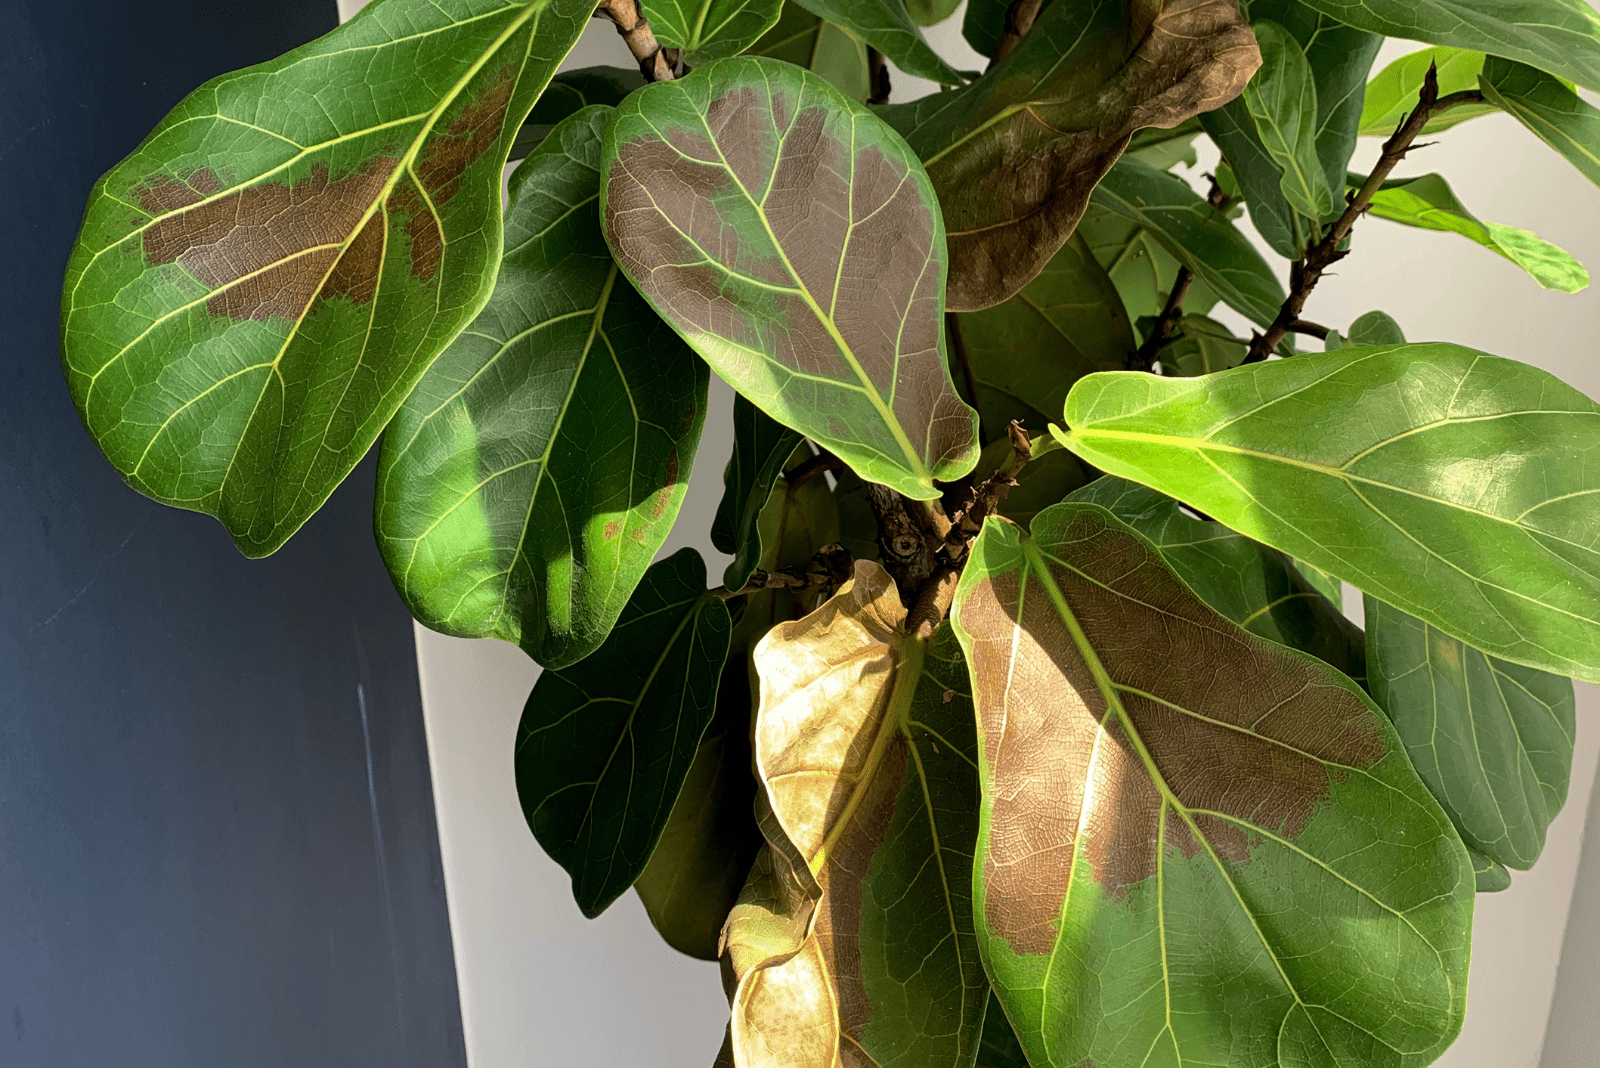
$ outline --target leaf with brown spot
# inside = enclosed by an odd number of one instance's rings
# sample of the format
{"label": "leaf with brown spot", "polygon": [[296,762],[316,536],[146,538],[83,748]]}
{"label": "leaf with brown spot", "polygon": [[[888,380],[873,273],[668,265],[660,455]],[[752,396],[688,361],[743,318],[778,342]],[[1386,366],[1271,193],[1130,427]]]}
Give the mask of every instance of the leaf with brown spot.
{"label": "leaf with brown spot", "polygon": [[1085,0],[1046,6],[1021,44],[982,78],[963,89],[882,111],[925,163],[943,208],[951,254],[949,306],[958,312],[982,309],[1006,300],[1036,276],[1073,231],[1093,189],[1142,126],[1170,127],[1236,98],[1261,60],[1253,36],[1232,0]]}
{"label": "leaf with brown spot", "polygon": [[605,638],[673,525],[685,494],[706,407],[707,369],[621,277],[600,233],[597,203],[601,134],[614,109],[591,105],[563,121],[513,173],[505,222],[507,248],[489,304],[422,377],[385,433],[377,487],[375,529],[394,583],[415,617],[433,629],[465,637],[495,637],[515,642],[546,667],[566,667],[593,652]]}
{"label": "leaf with brown spot", "polygon": [[852,580],[812,615],[776,628],[755,651],[762,692],[756,731],[756,768],[765,787],[757,806],[768,843],[725,931],[730,963],[738,981],[733,1004],[732,1047],[739,1068],[816,1068],[886,1066],[949,1068],[970,1065],[981,1031],[988,990],[973,937],[970,877],[977,797],[971,709],[959,647],[947,627],[924,643],[904,633],[905,611],[892,580],[877,563],[857,562]]}
{"label": "leaf with brown spot", "polygon": [[569,0],[440,0],[429,4],[377,3],[324,37],[270,62],[216,78],[189,95],[135,151],[96,184],[69,264],[62,308],[63,362],[77,409],[102,450],[130,485],[159,501],[219,517],[241,551],[255,557],[273,552],[317,509],[373,443],[424,371],[488,298],[501,250],[500,174],[517,127],[588,21],[593,5]]}
{"label": "leaf with brown spot", "polygon": [[1443,812],[1413,771],[1391,726],[1357,687],[1318,660],[1247,633],[1208,607],[1168,568],[1156,547],[1097,505],[1059,504],[1035,515],[1029,535],[1000,518],[987,521],[958,587],[953,618],[974,678],[982,788],[974,909],[989,975],[1033,1065],[1126,1068],[1153,1065],[1421,1066],[1453,1040],[1463,1017],[1474,877],[1466,852]]}
{"label": "leaf with brown spot", "polygon": [[960,478],[976,462],[976,415],[956,397],[945,362],[942,326],[945,242],[938,207],[919,162],[893,132],[818,76],[778,61],[743,57],[715,62],[681,80],[652,84],[626,98],[606,135],[602,193],[605,233],[623,270],[657,310],[732,386],[768,415],[831,450],[863,476],[918,500],[938,497],[933,481]]}

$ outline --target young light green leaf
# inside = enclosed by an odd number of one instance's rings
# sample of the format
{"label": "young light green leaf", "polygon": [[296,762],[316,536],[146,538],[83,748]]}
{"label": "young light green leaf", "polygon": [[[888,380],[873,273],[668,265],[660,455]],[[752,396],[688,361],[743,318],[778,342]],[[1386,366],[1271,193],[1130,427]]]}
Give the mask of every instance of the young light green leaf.
{"label": "young light green leaf", "polygon": [[[1391,137],[1417,105],[1420,91],[1430,64],[1435,66],[1440,97],[1464,90],[1476,89],[1485,58],[1483,52],[1447,47],[1424,48],[1400,57],[1373,76],[1366,88],[1359,133],[1363,136]],[[1492,103],[1457,105],[1437,113],[1423,127],[1421,135],[1434,134],[1467,120],[1498,111]]]}
{"label": "young light green leaf", "polygon": [[1068,396],[1063,443],[1100,469],[1158,488],[1246,535],[1320,568],[1494,656],[1600,682],[1600,548],[1592,534],[1600,525],[1600,406],[1545,371],[1446,343],[1367,348],[1260,363],[1193,380],[1114,372],[1082,378]]}
{"label": "young light green leaf", "polygon": [[707,370],[621,277],[601,236],[597,209],[601,136],[614,111],[597,105],[568,118],[513,174],[505,226],[507,250],[493,295],[482,314],[437,360],[404,403],[385,436],[377,488],[375,525],[381,551],[408,609],[426,626],[459,636],[500,638],[517,643],[546,667],[572,665],[599,647],[672,527],[687,487],[706,406]]}
{"label": "young light green leaf", "polygon": [[956,376],[979,412],[984,440],[1003,439],[1008,422],[1019,419],[1032,433],[1042,433],[1058,412],[1072,382],[1090,372],[1123,368],[1136,343],[1114,284],[1081,239],[1070,238],[1040,274],[1011,299],[986,310],[948,315],[947,320]]}
{"label": "young light green leaf", "polygon": [[1590,88],[1600,89],[1600,15],[1584,0],[1301,0],[1305,5],[1346,24],[1376,34],[1477,51],[1518,60]]}
{"label": "young light green leaf", "polygon": [[1600,110],[1581,99],[1570,85],[1535,68],[1494,56],[1487,61],[1480,77],[1480,87],[1488,100],[1510,114],[1559,153],[1593,183],[1600,184]]}
{"label": "young light green leaf", "polygon": [[1344,616],[1337,601],[1328,599],[1288,556],[1215,523],[1186,514],[1173,498],[1116,476],[1104,476],[1072,494],[1067,500],[1102,506],[1155,545],[1176,574],[1211,608],[1251,633],[1312,654],[1359,683],[1367,679],[1363,633]]}
{"label": "young light green leaf", "polygon": [[[1589,285],[1589,275],[1584,266],[1564,250],[1528,231],[1495,223],[1480,222],[1458,199],[1443,177],[1433,173],[1419,177],[1386,181],[1372,197],[1370,212],[1375,216],[1419,228],[1459,234],[1507,258],[1528,273],[1541,287],[1568,293],[1581,291]],[[1358,185],[1362,176],[1350,175],[1351,185]]]}
{"label": "young light green leaf", "polygon": [[664,46],[682,49],[684,61],[691,66],[698,66],[746,51],[778,22],[782,0],[643,0],[643,10],[657,38]]}
{"label": "young light green leaf", "polygon": [[534,685],[517,732],[515,767],[518,794],[528,824],[545,851],[571,875],[574,896],[585,917],[598,916],[640,876],[664,828],[714,712],[719,678],[728,651],[731,622],[725,603],[706,592],[704,563],[697,552],[686,548],[650,567],[608,638],[594,654],[571,667],[544,670]]}
{"label": "young light green leaf", "polygon": [[682,80],[653,84],[627,98],[606,135],[602,195],[606,235],[622,267],[651,303],[726,380],[767,414],[830,450],[868,479],[918,500],[938,497],[934,482],[967,474],[977,457],[976,414],[958,399],[943,352],[944,233],[935,197],[917,158],[883,122],[814,74],[773,60],[739,57],[702,67]]}
{"label": "young light green leaf", "polygon": [[1225,303],[1263,326],[1273,321],[1284,298],[1283,287],[1268,263],[1226,216],[1193,191],[1183,179],[1124,160],[1111,169],[1095,189],[1090,202],[1132,223],[1160,244],[1166,252],[1187,267]]}
{"label": "young light green leaf", "polygon": [[1381,310],[1375,310],[1363,314],[1354,320],[1346,332],[1346,341],[1353,346],[1367,346],[1404,344],[1406,340],[1400,327],[1396,320]]}
{"label": "young light green leaf", "polygon": [[750,48],[750,54],[782,60],[810,70],[826,79],[850,99],[863,103],[870,95],[871,89],[865,44],[846,30],[808,11],[793,0],[784,0],[778,24]]}
{"label": "young light green leaf", "polygon": [[1277,23],[1262,20],[1252,26],[1262,53],[1262,66],[1244,88],[1241,98],[1254,121],[1258,138],[1281,172],[1279,187],[1292,208],[1314,222],[1333,211],[1334,200],[1316,153],[1317,89],[1307,57],[1293,37]]}
{"label": "young light green leaf", "polygon": [[924,160],[943,207],[951,248],[949,307],[960,312],[982,309],[1008,299],[1043,269],[1073,230],[1094,187],[1141,127],[1171,127],[1235,97],[1260,61],[1254,40],[1233,4],[1198,0],[1172,0],[1158,5],[1061,3],[1046,6],[1016,49],[971,86],[881,111]]}
{"label": "young light green leaf", "polygon": [[925,40],[918,25],[907,11],[905,0],[795,0],[803,7],[821,18],[838,25],[880,52],[905,73],[943,85],[952,86],[964,84],[966,79],[939,56]]}
{"label": "young light green leaf", "polygon": [[[927,643],[904,632],[905,610],[892,579],[876,563],[857,562],[852,581],[814,613],[771,631],[754,653],[762,687],[755,746],[768,847],[726,929],[737,986],[733,999],[732,1049],[741,1068],[830,1068],[842,1064],[971,1065],[989,992],[975,944],[970,884],[977,795],[972,708],[960,648],[947,627]],[[772,892],[771,882],[788,867],[792,892]]]}
{"label": "young light green leaf", "polygon": [[757,521],[777,480],[792,454],[804,441],[801,435],[772,420],[741,395],[736,395],[733,409],[734,447],[724,474],[724,491],[710,530],[713,547],[735,558],[724,571],[723,585],[732,591],[742,588],[758,565],[763,551]]}
{"label": "young light green leaf", "polygon": [[997,518],[987,521],[961,578],[952,617],[969,663],[977,712],[982,796],[973,903],[987,970],[1032,1064],[1116,1068],[1179,1064],[1421,1067],[1455,1037],[1463,1019],[1474,881],[1466,852],[1439,806],[1416,776],[1393,729],[1355,685],[1318,660],[1247,633],[1208,607],[1167,567],[1157,549],[1100,507],[1062,503],[1034,517],[1031,536]]}
{"label": "young light green leaf", "polygon": [[1380,601],[1366,597],[1366,638],[1372,697],[1388,713],[1420,777],[1444,807],[1469,848],[1494,862],[1523,870],[1531,867],[1541,852],[1547,828],[1565,801],[1572,763],[1575,723],[1572,680],[1495,659]]}
{"label": "young light green leaf", "polygon": [[89,431],[128,484],[159,501],[216,516],[248,557],[271,554],[311,516],[372,445],[429,364],[476,314],[489,295],[501,250],[500,175],[518,125],[582,30],[593,8],[576,0],[441,0],[425,5],[377,4],[320,39],[269,62],[211,80],[180,103],[139,147],[95,185],[67,271],[62,312],[63,363],[74,400]]}

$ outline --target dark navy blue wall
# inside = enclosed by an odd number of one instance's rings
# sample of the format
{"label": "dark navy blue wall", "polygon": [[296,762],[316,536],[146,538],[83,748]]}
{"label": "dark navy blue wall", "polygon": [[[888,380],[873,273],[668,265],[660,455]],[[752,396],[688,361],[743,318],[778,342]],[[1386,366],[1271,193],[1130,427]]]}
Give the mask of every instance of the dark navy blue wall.
{"label": "dark navy blue wall", "polygon": [[312,1068],[360,1066],[451,1068],[465,1061],[410,624],[384,574],[370,530],[371,472],[364,467],[282,552],[262,562],[241,559],[214,520],[157,506],[124,486],[84,434],[60,377],[56,326],[61,274],[89,187],[190,89],[213,74],[266,59],[333,27],[334,0],[0,0],[0,451],[0,1066],[7,1068]]}

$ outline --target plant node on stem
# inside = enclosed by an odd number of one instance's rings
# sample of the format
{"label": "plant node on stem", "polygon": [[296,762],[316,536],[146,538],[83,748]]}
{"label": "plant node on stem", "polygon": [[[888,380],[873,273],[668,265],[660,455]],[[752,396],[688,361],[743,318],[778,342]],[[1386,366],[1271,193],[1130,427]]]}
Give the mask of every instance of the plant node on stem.
{"label": "plant node on stem", "polygon": [[1354,194],[1347,194],[1347,207],[1303,258],[1291,264],[1290,293],[1267,331],[1254,337],[1244,363],[1262,362],[1302,320],[1300,314],[1311,292],[1326,270],[1348,254],[1348,249],[1342,248],[1356,221],[1368,208],[1372,198],[1392,171],[1405,156],[1430,118],[1441,111],[1460,104],[1483,102],[1483,94],[1477,90],[1465,90],[1439,98],[1436,65],[1430,64],[1420,91],[1416,107],[1384,144],[1378,161],[1359,189]]}
{"label": "plant node on stem", "polygon": [[644,78],[651,82],[673,80],[681,71],[681,57],[678,49],[663,48],[656,39],[647,19],[643,15],[637,0],[604,0],[596,9],[593,17],[610,19],[635,59]]}

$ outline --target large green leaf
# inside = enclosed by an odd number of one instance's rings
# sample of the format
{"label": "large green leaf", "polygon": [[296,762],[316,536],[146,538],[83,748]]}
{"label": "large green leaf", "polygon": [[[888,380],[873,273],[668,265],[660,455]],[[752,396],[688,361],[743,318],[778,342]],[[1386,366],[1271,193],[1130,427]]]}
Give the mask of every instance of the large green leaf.
{"label": "large green leaf", "polygon": [[1439,806],[1415,775],[1391,726],[1355,685],[1316,659],[1245,633],[1203,603],[1168,569],[1155,548],[1099,506],[1063,503],[1035,516],[1030,536],[1000,519],[987,522],[960,581],[953,618],[971,669],[978,724],[982,792],[974,909],[988,972],[1032,1065],[1055,1068],[1171,1065],[1419,1066],[1429,1063],[1456,1036],[1464,1011],[1474,877],[1466,852]]}
{"label": "large green leaf", "polygon": [[1580,678],[1600,681],[1600,427],[1600,406],[1549,374],[1533,367],[1448,344],[1417,344],[1343,350],[1251,365],[1199,379],[1171,379],[1117,372],[1081,379],[1067,398],[1065,444],[1098,468],[1160,489],[1245,534],[1320,568],[1494,656]]}
{"label": "large green leaf", "polygon": [[935,52],[923,36],[918,25],[907,10],[904,0],[795,0],[803,7],[820,17],[845,29],[879,51],[905,73],[945,85],[962,85],[966,79]]}
{"label": "large green leaf", "polygon": [[713,547],[734,557],[724,572],[724,585],[732,591],[743,587],[759,563],[763,550],[757,521],[788,460],[803,441],[802,436],[771,419],[741,395],[736,395],[733,410],[734,447],[724,474],[724,491],[710,530]]}
{"label": "large green leaf", "polygon": [[1122,368],[1136,345],[1130,324],[1112,281],[1081,239],[1070,239],[1037,277],[1010,299],[987,310],[949,315],[954,370],[980,414],[985,441],[1004,436],[1008,422],[1019,419],[1032,433],[1041,433],[1056,416],[1072,383],[1089,372]]}
{"label": "large green leaf", "polygon": [[523,159],[563,120],[586,107],[599,104],[614,107],[630,92],[645,84],[642,74],[637,68],[595,66],[565,71],[555,76],[544,90],[516,136],[508,158],[515,160]]}
{"label": "large green leaf", "polygon": [[706,592],[704,563],[693,549],[684,549],[650,567],[609,637],[593,655],[570,667],[544,670],[531,692],[517,734],[515,768],[518,794],[528,824],[541,845],[571,875],[574,897],[585,916],[597,916],[631,885],[644,869],[673,808],[714,711],[719,677],[728,651],[731,622],[725,603]]}
{"label": "large green leaf", "polygon": [[1004,29],[1005,19],[1011,0],[967,0],[967,5],[963,16],[962,35],[969,45],[980,54],[987,57],[993,57]]}
{"label": "large green leaf", "polygon": [[1487,99],[1510,114],[1558,152],[1591,181],[1600,185],[1600,110],[1580,98],[1571,86],[1532,67],[1492,56],[1485,64],[1479,83]]}
{"label": "large green leaf", "polygon": [[1446,810],[1469,848],[1495,862],[1520,869],[1530,868],[1544,846],[1546,829],[1566,799],[1573,753],[1575,720],[1572,680],[1495,659],[1460,642],[1408,614],[1370,597],[1366,599],[1367,642],[1373,698],[1388,712],[1417,772]]}
{"label": "large green leaf", "polygon": [[846,30],[808,11],[792,0],[785,0],[778,23],[750,49],[750,54],[767,56],[803,67],[821,75],[852,100],[863,102],[872,94],[865,44]]}
{"label": "large green leaf", "polygon": [[685,493],[706,408],[706,368],[620,276],[600,233],[598,210],[600,138],[614,111],[597,105],[568,118],[514,173],[505,225],[507,250],[493,296],[484,311],[424,375],[385,434],[377,491],[376,526],[380,548],[407,606],[424,625],[452,634],[515,641],[547,667],[575,663],[600,645],[673,525]]}
{"label": "large green leaf", "polygon": [[1476,50],[1525,62],[1589,88],[1600,88],[1600,15],[1584,0],[1299,0],[1307,6],[1348,25],[1383,36],[1406,38],[1430,44]]}
{"label": "large green leaf", "polygon": [[1262,52],[1262,67],[1244,88],[1241,98],[1253,121],[1262,144],[1280,172],[1280,190],[1293,209],[1314,222],[1334,209],[1333,195],[1316,153],[1318,105],[1317,90],[1310,65],[1298,42],[1278,23],[1263,20],[1252,25]]}
{"label": "large green leaf", "polygon": [[1233,4],[1198,0],[1165,0],[1126,4],[1119,0],[1090,0],[1046,6],[1018,47],[979,80],[959,91],[938,94],[882,112],[905,136],[925,164],[942,203],[951,246],[950,307],[959,311],[979,310],[1008,299],[1040,271],[1071,234],[1092,190],[1139,129],[1148,126],[1173,127],[1236,96],[1260,61],[1254,40]]}
{"label": "large green leaf", "polygon": [[[1459,234],[1507,258],[1528,273],[1543,288],[1573,293],[1589,286],[1588,270],[1568,253],[1528,231],[1496,223],[1479,221],[1459,200],[1441,175],[1431,174],[1418,177],[1385,181],[1371,199],[1371,215],[1419,228]],[[1350,175],[1351,186],[1359,186],[1362,176]]]}
{"label": "large green leaf", "polygon": [[1343,614],[1339,605],[1320,592],[1287,555],[1212,522],[1185,513],[1173,498],[1116,476],[1105,476],[1071,494],[1070,501],[1101,505],[1160,549],[1168,565],[1210,607],[1253,634],[1313,654],[1358,682],[1366,679],[1364,636]]}
{"label": "large green leaf", "polygon": [[[892,579],[876,563],[857,562],[852,581],[814,613],[773,630],[755,650],[762,690],[755,742],[768,846],[726,928],[730,962],[738,983],[733,999],[732,1046],[741,1068],[831,1068],[841,1065],[969,1066],[981,1032],[988,989],[975,942],[970,876],[977,819],[977,776],[972,707],[959,645],[946,627],[928,643],[904,632],[906,612]],[[791,893],[774,893],[772,883],[787,867]]]}
{"label": "large green leaf", "polygon": [[916,157],[883,122],[812,73],[772,60],[742,57],[710,64],[679,81],[656,83],[628,97],[606,135],[602,195],[606,234],[622,267],[650,302],[730,384],[773,418],[831,450],[865,477],[919,500],[939,496],[933,481],[959,478],[976,461],[976,414],[955,395],[943,354],[944,235],[937,202]]}
{"label": "large green leaf", "polygon": [[[1421,88],[1430,65],[1434,66],[1440,96],[1478,88],[1478,78],[1486,58],[1482,52],[1455,48],[1436,47],[1424,49],[1399,57],[1372,77],[1366,88],[1360,123],[1360,135],[1389,137],[1394,134],[1417,105]],[[1469,119],[1498,111],[1493,104],[1458,104],[1431,117],[1421,131],[1423,135],[1436,133]]]}
{"label": "large green leaf", "polygon": [[717,59],[739,54],[749,48],[778,22],[782,0],[644,0],[643,9],[658,40],[665,46],[683,49],[683,59],[692,66],[699,66]]}
{"label": "large green leaf", "polygon": [[488,299],[501,249],[500,175],[517,126],[583,29],[593,6],[574,0],[442,0],[430,4],[378,3],[326,36],[270,62],[214,79],[184,99],[134,152],[95,185],[67,271],[62,312],[63,360],[71,392],[90,434],[130,485],[159,501],[217,516],[246,556],[272,553],[307,520],[368,450],[423,372]]}
{"label": "large green leaf", "polygon": [[1182,178],[1124,160],[1110,170],[1093,192],[1092,203],[1140,228],[1232,308],[1263,326],[1274,320],[1286,294],[1268,263],[1226,216],[1193,191]]}

